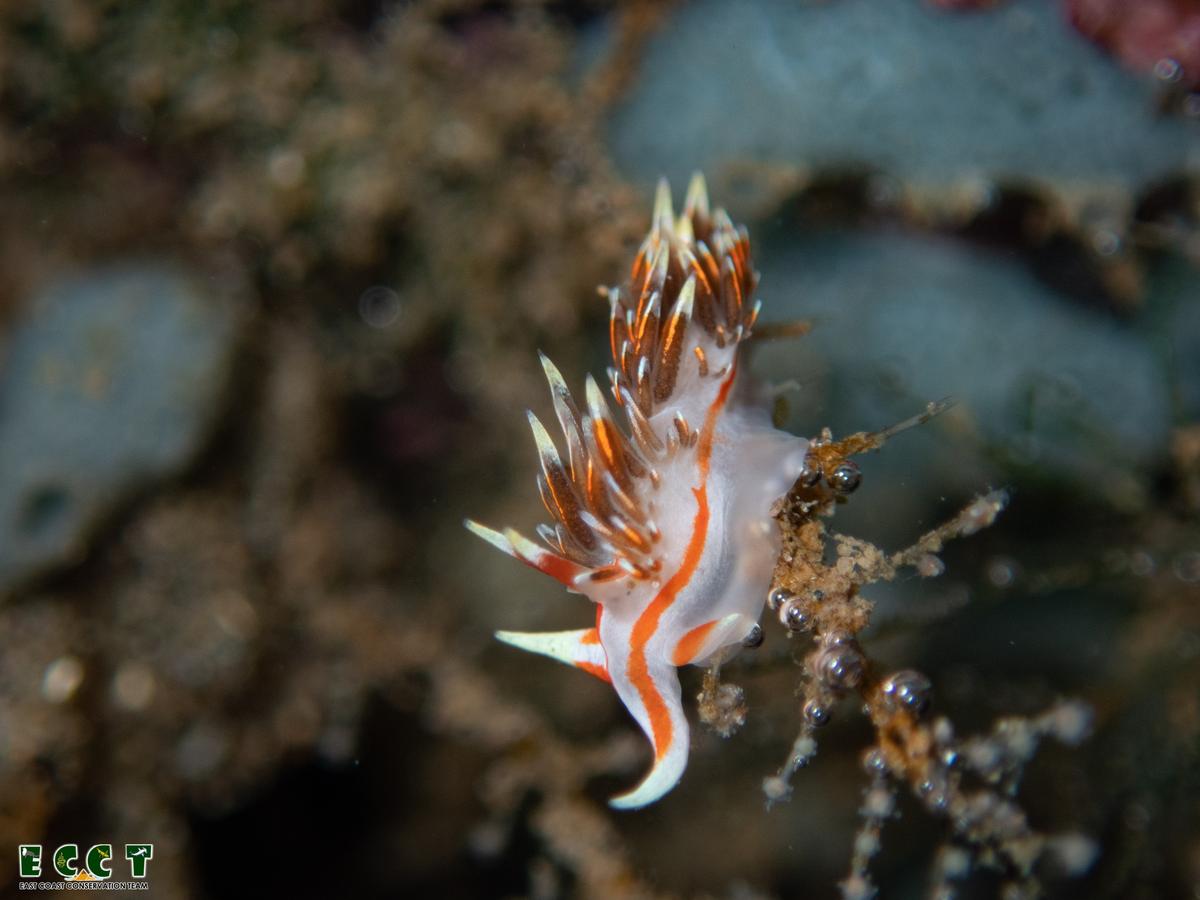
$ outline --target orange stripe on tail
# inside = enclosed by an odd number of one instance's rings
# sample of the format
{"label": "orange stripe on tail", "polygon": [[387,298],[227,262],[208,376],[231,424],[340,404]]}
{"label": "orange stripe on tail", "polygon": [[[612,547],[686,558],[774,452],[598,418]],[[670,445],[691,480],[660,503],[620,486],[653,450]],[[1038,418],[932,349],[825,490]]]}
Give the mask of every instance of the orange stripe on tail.
{"label": "orange stripe on tail", "polygon": [[716,421],[728,398],[736,373],[736,362],[709,408],[697,447],[697,460],[701,485],[692,489],[698,503],[690,537],[681,566],[666,583],[636,621],[631,636],[631,650],[627,671],[629,679],[637,689],[650,721],[656,760],[663,757],[671,743],[673,730],[668,708],[650,677],[646,655],[646,646],[656,631],[661,617],[691,580],[703,554],[709,519],[707,484]]}

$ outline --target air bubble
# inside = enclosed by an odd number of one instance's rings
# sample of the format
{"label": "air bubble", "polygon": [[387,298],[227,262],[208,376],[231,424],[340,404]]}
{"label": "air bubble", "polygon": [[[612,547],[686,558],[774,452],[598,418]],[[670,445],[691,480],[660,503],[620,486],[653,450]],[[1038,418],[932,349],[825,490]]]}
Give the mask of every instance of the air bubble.
{"label": "air bubble", "polygon": [[1139,577],[1148,577],[1153,575],[1157,569],[1157,565],[1153,556],[1144,550],[1137,550],[1131,554],[1129,563],[1132,574]]}
{"label": "air bubble", "polygon": [[827,477],[827,481],[834,490],[842,494],[849,494],[858,488],[861,483],[861,471],[856,463],[847,460],[836,467]]}
{"label": "air bubble", "polygon": [[1005,557],[997,557],[989,562],[987,568],[987,578],[994,587],[1003,589],[1012,586],[1016,579],[1017,571],[1016,563]]}
{"label": "air bubble", "polygon": [[797,480],[803,487],[811,487],[815,485],[821,480],[822,473],[821,467],[815,462],[806,458],[803,466],[798,476]]}
{"label": "air bubble", "polygon": [[805,720],[815,727],[820,727],[825,725],[831,720],[831,713],[828,707],[816,701],[810,700],[803,706],[803,713]]}
{"label": "air bubble", "polygon": [[1101,257],[1111,257],[1118,253],[1122,245],[1121,236],[1112,230],[1105,228],[1095,229],[1091,236],[1093,250]]}
{"label": "air bubble", "polygon": [[887,762],[883,753],[878,747],[872,747],[863,754],[862,763],[864,770],[870,775],[878,775],[885,774],[888,770]]}
{"label": "air bubble", "polygon": [[932,687],[930,680],[923,674],[914,670],[901,670],[887,677],[881,686],[886,702],[895,710],[904,709],[919,715],[925,711],[929,705]]}
{"label": "air bubble", "polygon": [[854,688],[860,681],[863,673],[863,660],[861,655],[854,647],[844,646],[836,646],[823,651],[819,656],[815,668],[821,681],[831,687],[838,689]]}
{"label": "air bubble", "polygon": [[1176,83],[1180,81],[1183,76],[1183,71],[1182,67],[1178,61],[1169,57],[1165,57],[1158,60],[1153,67],[1153,72],[1156,78],[1167,83]]}
{"label": "air bubble", "polygon": [[809,630],[812,625],[811,616],[804,610],[802,602],[793,597],[786,602],[779,610],[779,619],[783,625],[793,632],[803,632]]}
{"label": "air bubble", "polygon": [[382,284],[367,289],[359,298],[358,308],[360,317],[367,326],[377,329],[386,329],[395,324],[401,316],[402,306],[400,295],[394,290]]}
{"label": "air bubble", "polygon": [[767,603],[769,608],[773,611],[777,611],[790,599],[795,595],[792,592],[784,588],[778,588],[770,592]]}
{"label": "air bubble", "polygon": [[1200,581],[1200,552],[1190,551],[1182,554],[1173,561],[1172,571],[1176,578],[1188,584],[1194,584]]}

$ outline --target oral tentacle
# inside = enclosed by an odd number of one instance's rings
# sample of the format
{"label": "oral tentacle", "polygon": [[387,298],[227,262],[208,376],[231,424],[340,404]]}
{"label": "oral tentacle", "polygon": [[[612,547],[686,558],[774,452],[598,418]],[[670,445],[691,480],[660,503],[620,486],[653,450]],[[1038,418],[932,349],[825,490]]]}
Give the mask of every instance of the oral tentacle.
{"label": "oral tentacle", "polygon": [[605,681],[611,682],[605,652],[600,642],[597,629],[593,628],[555,632],[530,632],[496,631],[495,636],[498,640],[523,650],[552,658],[587,672]]}

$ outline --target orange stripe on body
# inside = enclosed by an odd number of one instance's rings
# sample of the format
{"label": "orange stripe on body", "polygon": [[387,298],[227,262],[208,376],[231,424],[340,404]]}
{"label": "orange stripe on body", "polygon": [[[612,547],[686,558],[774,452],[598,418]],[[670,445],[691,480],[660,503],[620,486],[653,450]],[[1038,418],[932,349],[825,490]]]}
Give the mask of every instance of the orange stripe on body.
{"label": "orange stripe on body", "polygon": [[[597,602],[596,607],[596,626],[583,634],[580,639],[580,645],[601,645],[601,650],[605,649],[601,643],[599,631],[604,608]],[[584,661],[575,663],[576,667],[593,675],[598,678],[611,684],[612,680],[607,668],[607,658],[605,666]]]}
{"label": "orange stripe on body", "polygon": [[697,511],[694,518],[692,531],[681,566],[671,577],[635,622],[631,635],[627,674],[637,690],[650,720],[656,759],[660,759],[671,744],[673,729],[666,703],[655,687],[648,671],[646,648],[657,629],[661,617],[691,580],[703,554],[709,518],[707,483],[716,421],[728,398],[736,372],[736,359],[713,402],[709,407],[697,446],[697,461],[700,478],[700,485],[692,489],[697,501]]}
{"label": "orange stripe on body", "polygon": [[718,620],[711,620],[687,632],[679,641],[673,653],[673,662],[677,667],[685,665],[697,657],[703,645],[709,634],[716,625]]}

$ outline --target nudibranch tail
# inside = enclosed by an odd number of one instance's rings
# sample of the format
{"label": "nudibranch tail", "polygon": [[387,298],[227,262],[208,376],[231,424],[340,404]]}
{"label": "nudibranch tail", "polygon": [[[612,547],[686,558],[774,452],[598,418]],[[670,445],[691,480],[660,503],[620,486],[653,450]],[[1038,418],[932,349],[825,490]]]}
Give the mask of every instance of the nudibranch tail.
{"label": "nudibranch tail", "polygon": [[620,809],[637,809],[658,800],[677,784],[686,768],[690,742],[690,730],[682,708],[681,689],[676,667],[670,662],[656,658],[647,660],[647,670],[638,684],[627,677],[614,677],[613,682],[618,694],[651,742],[655,754],[651,770],[633,790],[609,799],[610,806]]}
{"label": "nudibranch tail", "polygon": [[637,252],[627,282],[602,290],[610,306],[608,396],[589,375],[579,404],[558,369],[544,354],[540,355],[561,437],[559,445],[534,413],[527,414],[539,460],[538,490],[551,521],[536,527],[542,546],[511,529],[497,531],[468,520],[466,527],[490,543],[599,604],[598,628],[552,634],[497,633],[501,640],[608,678],[653,745],[655,762],[645,780],[632,791],[613,800],[614,807],[635,808],[656,800],[676,785],[686,766],[689,734],[676,666],[703,663],[729,647],[736,648],[757,624],[779,541],[768,511],[771,501],[786,491],[803,466],[807,442],[771,429],[768,413],[734,392],[740,343],[748,336],[758,314],[748,234],[720,209],[710,209],[705,181],[697,174],[689,186],[681,215],[675,215],[666,181],[658,185],[649,232]]}

